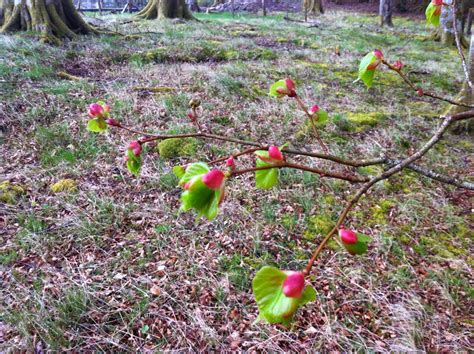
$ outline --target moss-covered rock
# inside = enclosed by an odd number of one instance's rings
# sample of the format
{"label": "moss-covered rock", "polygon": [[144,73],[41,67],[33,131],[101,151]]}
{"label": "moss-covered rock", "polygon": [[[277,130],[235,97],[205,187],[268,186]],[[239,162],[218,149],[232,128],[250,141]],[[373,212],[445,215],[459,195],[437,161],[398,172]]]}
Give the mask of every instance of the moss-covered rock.
{"label": "moss-covered rock", "polygon": [[68,192],[68,193],[73,192],[77,190],[77,183],[75,180],[71,179],[62,179],[50,186],[50,189],[53,193]]}
{"label": "moss-covered rock", "polygon": [[21,195],[25,194],[25,188],[19,184],[14,184],[9,181],[4,181],[0,183],[0,202],[6,203],[9,204],[14,204],[18,199]]}
{"label": "moss-covered rock", "polygon": [[180,157],[193,157],[196,155],[199,144],[198,140],[194,138],[173,138],[164,140],[157,145],[157,149],[161,157],[165,159],[170,159]]}

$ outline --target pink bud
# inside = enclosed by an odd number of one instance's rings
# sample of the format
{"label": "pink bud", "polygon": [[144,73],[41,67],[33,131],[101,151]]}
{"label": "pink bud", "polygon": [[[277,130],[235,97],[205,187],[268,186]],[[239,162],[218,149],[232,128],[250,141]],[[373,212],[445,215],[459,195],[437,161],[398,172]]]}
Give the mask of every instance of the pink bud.
{"label": "pink bud", "polygon": [[285,84],[288,89],[288,90],[293,91],[294,91],[296,87],[294,81],[290,80],[292,79],[286,78],[285,80]]}
{"label": "pink bud", "polygon": [[424,95],[424,91],[420,88],[418,88],[417,91],[418,96],[422,97]]}
{"label": "pink bud", "polygon": [[376,49],[373,52],[374,56],[378,59],[382,60],[383,58],[383,54],[380,50]]}
{"label": "pink bud", "polygon": [[404,66],[404,64],[399,60],[397,60],[393,65],[397,70],[401,70]]}
{"label": "pink bud", "polygon": [[281,161],[283,160],[283,156],[280,150],[277,146],[271,145],[268,150],[269,153],[269,157],[274,160]]}
{"label": "pink bud", "polygon": [[441,6],[443,4],[443,0],[432,0],[432,4],[436,6]]}
{"label": "pink bud", "polygon": [[320,108],[319,107],[318,105],[314,105],[309,109],[309,113],[312,115],[313,115],[318,112]]}
{"label": "pink bud", "polygon": [[116,120],[112,118],[108,118],[107,120],[106,118],[106,123],[111,126],[120,127],[120,123]]}
{"label": "pink bud", "polygon": [[222,184],[224,180],[225,176],[223,172],[217,169],[214,169],[207,173],[202,176],[202,180],[205,185],[209,188],[215,190],[221,188]]}
{"label": "pink bud", "polygon": [[190,180],[189,182],[188,182],[184,185],[184,189],[187,190],[189,190],[192,184]]}
{"label": "pink bud", "polygon": [[229,157],[226,161],[226,165],[227,167],[231,167],[231,168],[235,167],[234,157],[233,156]]}
{"label": "pink bud", "polygon": [[358,240],[357,234],[354,232],[345,228],[341,227],[339,230],[339,235],[341,239],[342,242],[346,244],[355,244]]}
{"label": "pink bud", "polygon": [[305,280],[303,272],[294,272],[290,271],[285,273],[289,274],[288,275],[283,284],[283,292],[286,297],[295,298],[300,298],[303,292],[305,285]]}
{"label": "pink bud", "polygon": [[128,146],[128,149],[132,151],[135,156],[139,156],[141,153],[141,144],[137,141],[131,141]]}
{"label": "pink bud", "polygon": [[276,90],[277,93],[280,94],[285,95],[289,92],[288,91],[287,89],[282,87],[278,87]]}
{"label": "pink bud", "polygon": [[89,115],[92,117],[96,117],[102,114],[104,109],[103,108],[100,104],[96,103],[94,103],[89,106]]}
{"label": "pink bud", "polygon": [[104,104],[103,106],[104,112],[108,113],[109,111],[110,113],[110,105],[108,104]]}

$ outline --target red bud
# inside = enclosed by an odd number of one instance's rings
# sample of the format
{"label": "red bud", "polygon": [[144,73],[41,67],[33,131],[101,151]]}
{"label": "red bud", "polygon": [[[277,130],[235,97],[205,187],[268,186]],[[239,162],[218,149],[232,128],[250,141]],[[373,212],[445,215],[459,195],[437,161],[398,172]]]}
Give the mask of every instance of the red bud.
{"label": "red bud", "polygon": [[432,4],[436,6],[441,6],[443,4],[443,0],[432,0]]}
{"label": "red bud", "polygon": [[128,148],[129,150],[133,150],[132,151],[135,156],[139,156],[141,153],[141,144],[137,141],[133,141],[129,143]]}
{"label": "red bud", "polygon": [[376,49],[373,52],[374,56],[378,59],[382,60],[384,57],[383,58],[383,54],[380,50]]}
{"label": "red bud", "polygon": [[229,157],[226,161],[226,165],[227,167],[231,167],[231,168],[235,167],[234,157],[233,156]]}
{"label": "red bud", "polygon": [[195,115],[191,110],[187,115],[190,120],[193,121],[197,118],[196,117]]}
{"label": "red bud", "polygon": [[103,107],[99,104],[98,103],[94,103],[89,106],[89,116],[94,117],[96,117],[102,115],[103,111],[104,111]]}
{"label": "red bud", "polygon": [[220,170],[214,169],[207,173],[202,176],[202,180],[205,185],[209,188],[215,190],[220,188],[221,187],[225,177],[224,173]]}
{"label": "red bud", "polygon": [[190,181],[186,183],[183,188],[186,190],[190,189],[191,185],[192,185],[191,181]]}
{"label": "red bud", "polygon": [[348,244],[355,244],[358,240],[357,234],[353,231],[351,230],[345,229],[341,227],[339,230],[339,235],[341,239],[342,242]]}
{"label": "red bud", "polygon": [[106,118],[106,123],[111,126],[120,127],[120,123],[116,120],[112,118],[108,118],[107,120]]}
{"label": "red bud", "polygon": [[280,150],[277,146],[273,145],[271,146],[270,146],[268,150],[269,154],[269,157],[274,160],[281,161],[283,160],[283,156]]}
{"label": "red bud", "polygon": [[404,64],[399,60],[397,60],[393,65],[397,70],[401,70],[404,66]]}
{"label": "red bud", "polygon": [[418,96],[422,97],[424,95],[424,91],[420,88],[416,90],[418,91],[417,92]]}
{"label": "red bud", "polygon": [[303,272],[294,272],[290,271],[285,273],[289,274],[288,275],[283,284],[283,292],[285,296],[292,298],[300,298],[303,292],[305,285],[305,280]]}
{"label": "red bud", "polygon": [[288,90],[293,91],[296,89],[295,82],[288,78],[286,79],[285,80],[285,84],[288,89]]}
{"label": "red bud", "polygon": [[318,105],[314,105],[309,109],[309,113],[312,115],[313,115],[318,112],[320,108],[319,107]]}

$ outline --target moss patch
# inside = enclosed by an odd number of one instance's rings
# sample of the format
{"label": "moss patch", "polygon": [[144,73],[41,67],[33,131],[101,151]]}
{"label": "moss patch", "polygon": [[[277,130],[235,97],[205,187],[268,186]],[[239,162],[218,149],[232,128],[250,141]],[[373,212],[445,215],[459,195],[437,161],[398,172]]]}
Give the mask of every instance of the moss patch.
{"label": "moss patch", "polygon": [[194,138],[173,138],[164,140],[157,145],[157,149],[161,157],[166,159],[170,159],[180,157],[193,157],[196,155],[199,144],[198,140]]}
{"label": "moss patch", "polygon": [[5,181],[1,183],[0,184],[0,202],[6,203],[9,204],[14,204],[18,199],[21,195],[25,194],[25,188],[18,184],[13,184],[9,181]]}
{"label": "moss patch", "polygon": [[77,182],[72,179],[64,179],[57,182],[50,186],[50,190],[54,193],[65,192],[73,192],[77,190]]}

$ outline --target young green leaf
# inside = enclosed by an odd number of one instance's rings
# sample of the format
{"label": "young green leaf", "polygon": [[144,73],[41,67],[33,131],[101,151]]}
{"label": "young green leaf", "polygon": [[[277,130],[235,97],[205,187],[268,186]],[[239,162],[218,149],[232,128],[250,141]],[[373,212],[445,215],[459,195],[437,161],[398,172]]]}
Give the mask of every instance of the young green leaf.
{"label": "young green leaf", "polygon": [[325,110],[321,109],[320,108],[316,114],[317,121],[316,119],[315,121],[315,125],[318,127],[322,127],[326,125],[329,119],[328,113]]}
{"label": "young green leaf", "polygon": [[433,4],[433,2],[430,2],[430,3],[426,9],[425,12],[427,23],[437,27],[440,24],[441,6]]}
{"label": "young green leaf", "polygon": [[343,245],[346,249],[351,255],[361,255],[366,253],[368,249],[368,244],[372,239],[368,236],[364,235],[360,233],[357,233],[357,240],[355,243],[351,244],[345,243],[343,241]]}
{"label": "young green leaf", "polygon": [[185,174],[185,168],[183,166],[177,165],[179,166],[174,166],[172,170],[174,174],[175,174],[178,179],[181,179]]}
{"label": "young green leaf", "polygon": [[[255,172],[256,182],[256,187],[260,189],[270,189],[278,183],[279,171],[277,168],[270,168],[268,169],[258,170]],[[272,166],[272,164],[261,160],[259,157],[256,161],[256,166],[259,167]],[[267,154],[269,153],[265,151]]]}
{"label": "young green leaf", "polygon": [[283,284],[288,275],[284,272],[275,267],[265,266],[257,272],[252,283],[253,292],[260,312],[259,317],[264,319],[271,323],[280,323],[287,325],[291,322],[298,307],[316,299],[316,291],[310,286],[306,285],[300,298],[293,298],[285,296],[283,292]]}
{"label": "young green leaf", "polygon": [[87,126],[87,130],[91,131],[92,132],[103,132],[107,130],[107,125],[104,119],[102,118],[94,118],[89,120]]}
{"label": "young green leaf", "polygon": [[193,177],[202,175],[210,171],[209,167],[205,163],[201,162],[197,162],[192,164],[187,167],[184,174],[181,178],[179,182],[180,185],[183,185],[189,182]]}
{"label": "young green leaf", "polygon": [[276,97],[282,97],[286,95],[277,92],[278,89],[280,88],[285,89],[286,87],[285,80],[279,80],[270,86],[269,95],[269,96]]}
{"label": "young green leaf", "polygon": [[138,177],[139,174],[141,169],[142,161],[141,157],[140,155],[136,156],[130,148],[128,151],[127,149],[127,162],[126,160],[127,169],[134,175]]}
{"label": "young green leaf", "polygon": [[224,193],[223,189],[216,190],[212,190],[207,187],[202,180],[202,176],[198,175],[186,183],[190,184],[189,188],[182,193],[181,198],[182,205],[181,206],[181,210],[186,211],[190,209],[194,209],[198,212],[198,216],[204,215],[207,219],[212,220],[218,214],[218,208],[222,193]]}

